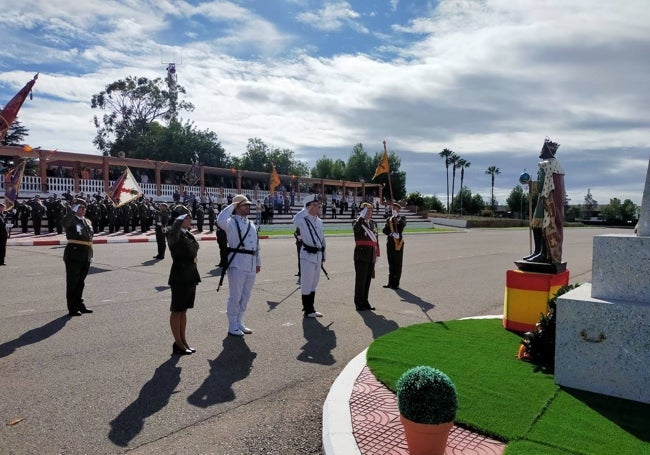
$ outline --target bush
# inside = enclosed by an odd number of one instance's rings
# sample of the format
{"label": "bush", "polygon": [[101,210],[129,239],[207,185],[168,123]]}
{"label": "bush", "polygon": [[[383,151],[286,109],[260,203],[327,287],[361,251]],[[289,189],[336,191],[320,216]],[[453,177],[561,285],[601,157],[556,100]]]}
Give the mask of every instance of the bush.
{"label": "bush", "polygon": [[441,424],[455,420],[457,408],[457,395],[455,386],[449,377],[440,370],[427,366],[416,366],[406,371],[398,380],[396,384],[398,408],[402,416],[416,423],[431,424]]}
{"label": "bush", "polygon": [[550,372],[554,371],[556,327],[556,314],[557,298],[562,295],[581,285],[579,284],[570,284],[560,287],[553,297],[548,301],[547,314],[541,314],[538,322],[534,331],[524,333],[519,350],[518,358],[529,361]]}

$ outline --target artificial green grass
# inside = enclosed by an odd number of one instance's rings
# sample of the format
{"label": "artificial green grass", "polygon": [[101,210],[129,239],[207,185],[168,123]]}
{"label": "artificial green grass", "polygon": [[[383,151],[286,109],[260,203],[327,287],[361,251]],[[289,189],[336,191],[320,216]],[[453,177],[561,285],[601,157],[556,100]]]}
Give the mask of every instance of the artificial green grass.
{"label": "artificial green grass", "polygon": [[504,330],[500,319],[462,320],[421,324],[402,328],[376,339],[368,349],[367,362],[370,369],[381,382],[394,392],[396,380],[409,368],[418,365],[429,365],[444,371],[454,382],[457,388],[459,406],[456,422],[490,436],[510,443],[506,450],[507,454],[555,453],[562,454],[631,454],[648,453],[650,437],[650,406],[634,402],[581,391],[565,390],[555,385],[553,376],[540,370],[534,365],[517,359],[516,355],[521,339],[519,335]]}

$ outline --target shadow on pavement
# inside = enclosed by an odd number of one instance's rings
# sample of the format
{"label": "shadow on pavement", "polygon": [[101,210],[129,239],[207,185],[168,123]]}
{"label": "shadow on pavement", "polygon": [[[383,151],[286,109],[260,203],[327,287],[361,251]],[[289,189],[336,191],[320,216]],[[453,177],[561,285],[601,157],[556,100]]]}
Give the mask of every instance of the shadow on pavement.
{"label": "shadow on pavement", "polygon": [[56,333],[63,328],[69,319],[70,318],[66,315],[53,320],[40,327],[29,330],[16,339],[4,343],[0,345],[0,358],[6,357],[14,352],[18,348],[43,341]]}
{"label": "shadow on pavement", "polygon": [[411,304],[417,305],[432,323],[434,321],[428,316],[428,311],[436,307],[435,305],[424,300],[420,297],[413,294],[412,293],[401,288],[395,290],[399,297],[404,301]]}
{"label": "shadow on pavement", "polygon": [[175,365],[179,362],[179,356],[172,356],[155,370],[153,377],[143,386],[136,400],[128,406],[110,423],[111,427],[108,437],[114,444],[125,448],[130,441],[138,435],[143,428],[145,419],[164,408],[180,382],[180,376],[181,368]]}
{"label": "shadow on pavement", "polygon": [[233,384],[249,376],[256,354],[250,350],[243,337],[236,337],[227,335],[223,342],[223,351],[212,361],[208,360],[210,367],[210,373],[201,386],[188,397],[187,401],[192,405],[203,408],[216,404],[234,400],[235,396]]}
{"label": "shadow on pavement", "polygon": [[394,321],[386,319],[385,316],[377,314],[372,311],[363,311],[359,313],[367,326],[371,329],[373,335],[373,339],[377,339],[379,337],[395,330],[399,328],[398,324]]}
{"label": "shadow on pavement", "polygon": [[332,351],[336,346],[337,341],[335,331],[330,328],[333,322],[324,327],[318,319],[307,318],[305,317],[302,324],[304,337],[308,342],[301,347],[302,351],[297,357],[297,360],[304,362],[326,365],[332,365],[337,362],[332,355]]}

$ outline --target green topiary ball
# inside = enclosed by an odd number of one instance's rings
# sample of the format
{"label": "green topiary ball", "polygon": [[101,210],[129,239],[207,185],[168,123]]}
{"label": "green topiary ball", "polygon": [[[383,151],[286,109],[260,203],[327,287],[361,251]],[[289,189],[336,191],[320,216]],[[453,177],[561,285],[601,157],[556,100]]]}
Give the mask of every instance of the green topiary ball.
{"label": "green topiary ball", "polygon": [[414,422],[428,424],[441,424],[455,420],[457,408],[457,395],[455,386],[449,377],[441,371],[429,366],[416,366],[406,371],[396,383],[398,408],[401,414],[406,418]]}

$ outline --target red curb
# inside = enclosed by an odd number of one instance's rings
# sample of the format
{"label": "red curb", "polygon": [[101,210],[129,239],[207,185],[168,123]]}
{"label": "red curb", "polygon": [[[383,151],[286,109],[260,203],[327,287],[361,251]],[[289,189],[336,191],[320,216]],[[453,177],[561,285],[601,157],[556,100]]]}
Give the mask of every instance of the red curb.
{"label": "red curb", "polygon": [[149,242],[149,239],[147,238],[130,238],[132,239],[128,239],[128,243],[144,243]]}
{"label": "red curb", "polygon": [[101,238],[103,239],[95,239],[93,240],[93,244],[104,244],[108,243],[108,239],[107,239]]}
{"label": "red curb", "polygon": [[62,243],[58,240],[38,240],[33,242],[33,246],[54,246],[59,245]]}

